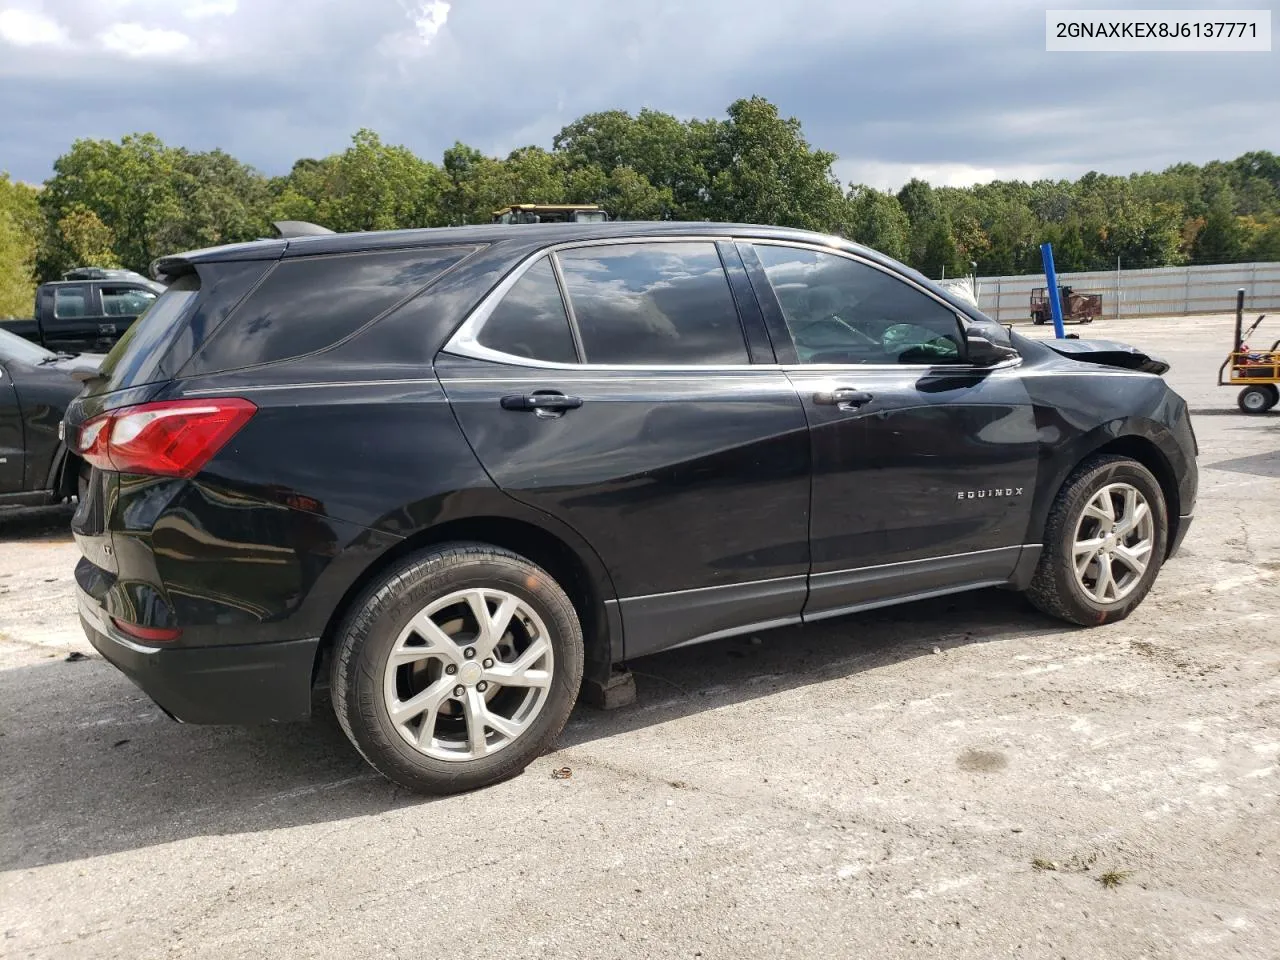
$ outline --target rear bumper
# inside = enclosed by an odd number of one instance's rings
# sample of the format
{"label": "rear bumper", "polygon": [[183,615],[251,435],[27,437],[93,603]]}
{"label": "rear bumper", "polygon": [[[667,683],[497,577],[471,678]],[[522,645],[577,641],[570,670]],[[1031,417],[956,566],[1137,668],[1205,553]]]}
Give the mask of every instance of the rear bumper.
{"label": "rear bumper", "polygon": [[81,589],[78,600],[82,624],[90,643],[169,715],[184,723],[249,725],[306,719],[310,715],[312,679],[319,639],[210,647],[166,648],[141,645],[120,634],[108,622],[101,607]]}

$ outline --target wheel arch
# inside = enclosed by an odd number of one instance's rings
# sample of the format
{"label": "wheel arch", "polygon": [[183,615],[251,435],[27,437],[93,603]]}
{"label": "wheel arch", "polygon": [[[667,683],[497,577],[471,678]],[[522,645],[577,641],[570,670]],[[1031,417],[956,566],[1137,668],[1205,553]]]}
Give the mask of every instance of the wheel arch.
{"label": "wheel arch", "polygon": [[547,571],[562,587],[577,611],[583,632],[586,659],[584,677],[608,678],[612,665],[623,660],[623,640],[620,619],[616,618],[617,605],[606,602],[617,598],[605,566],[589,547],[572,545],[571,537],[528,519],[495,513],[453,518],[416,531],[380,554],[348,587],[333,610],[322,633],[313,672],[313,683],[325,674],[325,666],[343,621],[366,588],[388,569],[410,555],[450,542],[481,542],[519,554]]}
{"label": "wheel arch", "polygon": [[1101,431],[1091,434],[1088,442],[1059,461],[1051,483],[1041,489],[1040,501],[1036,506],[1032,529],[1036,531],[1035,542],[1043,539],[1049,511],[1070,477],[1081,464],[1091,457],[1110,454],[1124,456],[1141,464],[1155,476],[1165,499],[1168,533],[1166,555],[1179,540],[1178,536],[1181,519],[1181,497],[1178,480],[1172,461],[1149,431],[1135,431],[1118,434]]}

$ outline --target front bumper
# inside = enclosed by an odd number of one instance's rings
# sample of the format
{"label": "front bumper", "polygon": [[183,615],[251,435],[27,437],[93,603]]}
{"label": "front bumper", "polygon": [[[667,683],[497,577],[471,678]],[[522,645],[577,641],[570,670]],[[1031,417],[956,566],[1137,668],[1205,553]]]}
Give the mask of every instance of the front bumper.
{"label": "front bumper", "polygon": [[319,639],[210,647],[154,647],[135,643],[111,626],[101,607],[81,589],[78,598],[82,624],[90,643],[169,715],[184,723],[250,725],[306,719],[310,715],[312,679]]}

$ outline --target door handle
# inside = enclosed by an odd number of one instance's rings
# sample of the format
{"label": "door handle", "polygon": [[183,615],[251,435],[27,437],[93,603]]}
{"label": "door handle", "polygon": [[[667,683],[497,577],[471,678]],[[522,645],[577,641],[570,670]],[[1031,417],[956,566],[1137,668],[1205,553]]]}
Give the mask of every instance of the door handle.
{"label": "door handle", "polygon": [[582,399],[551,391],[539,391],[531,394],[504,396],[500,401],[502,409],[507,410],[533,412],[538,416],[543,418],[560,416],[566,411],[579,408],[583,405]]}
{"label": "door handle", "polygon": [[850,411],[856,409],[870,402],[873,398],[872,394],[853,388],[836,388],[828,392],[818,392],[813,395],[814,404],[825,405],[835,405],[839,410]]}

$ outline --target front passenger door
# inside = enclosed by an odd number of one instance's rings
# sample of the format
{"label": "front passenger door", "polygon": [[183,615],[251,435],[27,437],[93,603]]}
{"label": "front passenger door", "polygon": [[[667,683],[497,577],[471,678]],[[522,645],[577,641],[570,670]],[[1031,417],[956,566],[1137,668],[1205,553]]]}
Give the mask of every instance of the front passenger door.
{"label": "front passenger door", "polygon": [[786,371],[802,398],[810,427],[814,470],[811,530],[811,593],[806,615],[1006,579],[1015,566],[1029,518],[1037,461],[1037,434],[1031,402],[1014,368],[977,369],[966,362],[962,324],[951,306],[886,267],[847,253],[772,242],[757,242],[744,254]]}

